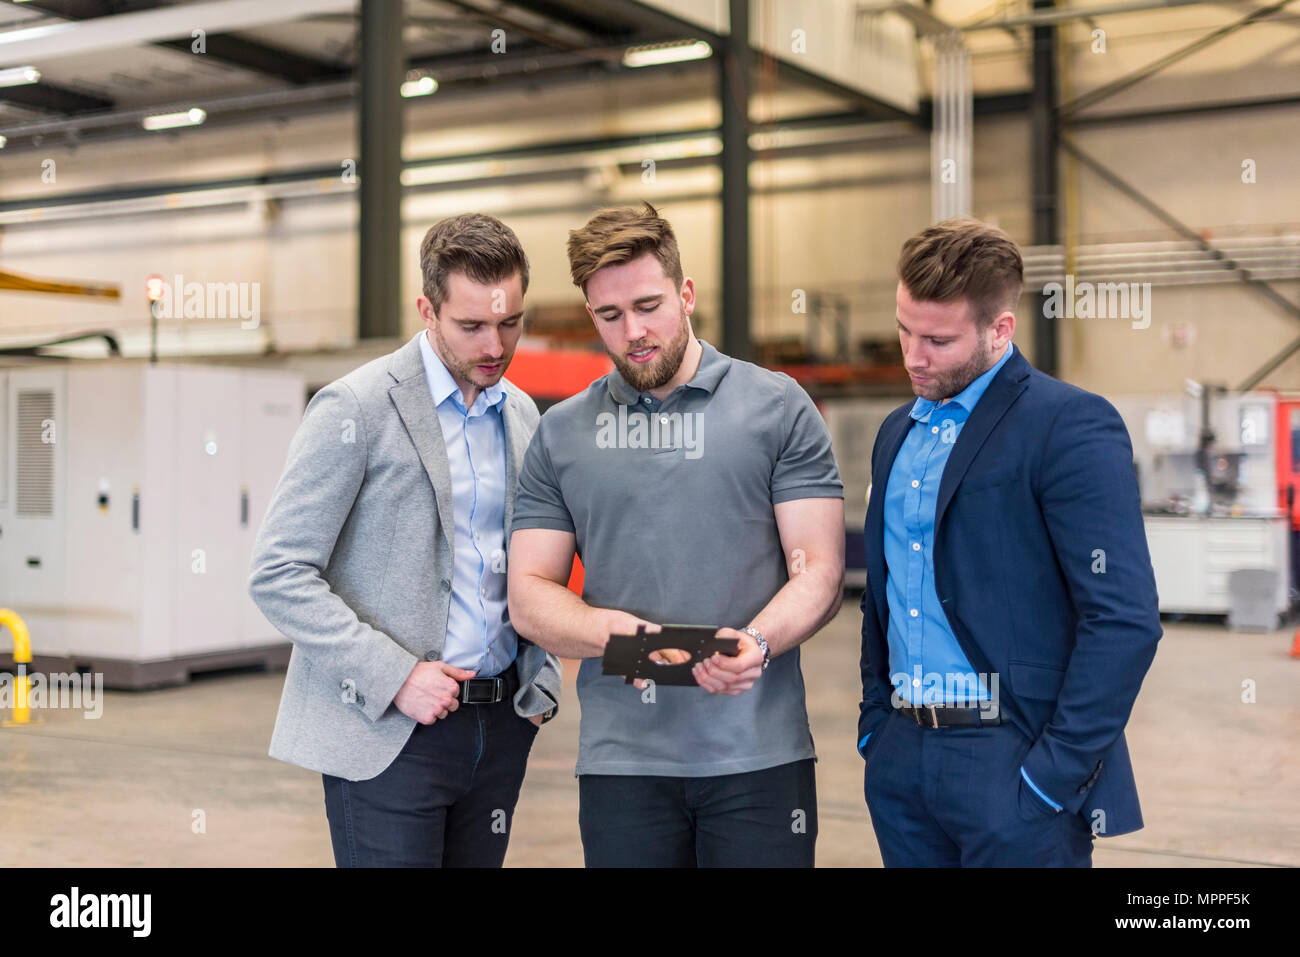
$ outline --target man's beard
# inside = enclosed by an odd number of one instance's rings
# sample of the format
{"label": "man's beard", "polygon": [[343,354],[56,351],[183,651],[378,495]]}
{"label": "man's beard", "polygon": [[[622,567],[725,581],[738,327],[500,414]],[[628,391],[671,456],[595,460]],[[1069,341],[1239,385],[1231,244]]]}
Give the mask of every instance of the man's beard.
{"label": "man's beard", "polygon": [[670,341],[660,347],[659,355],[647,365],[636,364],[626,358],[625,352],[643,349],[646,344],[632,344],[623,353],[616,353],[605,347],[617,370],[626,382],[638,392],[646,392],[667,384],[679,371],[689,340],[686,312],[682,310],[678,334]]}
{"label": "man's beard", "polygon": [[969,361],[957,368],[942,374],[937,374],[929,385],[922,387],[913,382],[912,386],[915,394],[932,401],[952,398],[957,395],[991,366],[991,352],[984,338],[980,335],[977,339],[977,346]]}
{"label": "man's beard", "polygon": [[[495,360],[489,357],[485,359],[469,362],[461,361],[450,349],[441,333],[440,323],[435,322],[432,327],[437,345],[437,352],[453,378],[458,384],[462,381],[469,382],[481,389],[492,386],[501,379],[512,355],[506,354]],[[485,374],[477,369],[478,364],[499,364],[498,370],[492,374]]]}

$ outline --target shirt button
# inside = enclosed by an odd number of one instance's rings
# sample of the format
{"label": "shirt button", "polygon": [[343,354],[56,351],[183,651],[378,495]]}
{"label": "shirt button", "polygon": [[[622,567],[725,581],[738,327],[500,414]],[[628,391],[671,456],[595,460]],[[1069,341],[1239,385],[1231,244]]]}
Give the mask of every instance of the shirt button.
{"label": "shirt button", "polygon": [[647,396],[642,399],[643,403],[649,405],[651,402],[651,398]]}
{"label": "shirt button", "polygon": [[911,485],[911,487],[915,488],[919,487],[920,484],[918,480],[912,480]]}
{"label": "shirt button", "polygon": [[913,542],[912,547],[913,551],[919,551],[922,545],[918,542]]}
{"label": "shirt button", "polygon": [[912,682],[913,686],[916,687],[920,687],[921,683],[919,679],[915,678],[914,678]]}
{"label": "shirt button", "polygon": [[431,661],[437,660],[437,654],[432,651],[428,651],[425,656],[426,660]]}
{"label": "shirt button", "polygon": [[913,608],[914,609],[910,609],[910,613],[911,617],[918,617],[919,613],[917,609]]}
{"label": "shirt button", "polygon": [[488,597],[488,589],[485,587],[481,589],[481,593],[483,597]]}
{"label": "shirt button", "polygon": [[936,435],[939,431],[939,428],[936,426],[932,426],[931,431],[932,433],[936,433]]}
{"label": "shirt button", "polygon": [[669,419],[665,416],[661,416],[660,422],[665,425],[669,423]]}

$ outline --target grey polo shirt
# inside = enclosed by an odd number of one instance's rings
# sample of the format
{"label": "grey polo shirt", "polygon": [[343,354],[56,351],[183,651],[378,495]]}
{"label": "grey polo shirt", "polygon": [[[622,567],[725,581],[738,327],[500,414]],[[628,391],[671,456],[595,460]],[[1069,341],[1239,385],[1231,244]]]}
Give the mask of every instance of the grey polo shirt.
{"label": "grey polo shirt", "polygon": [[[793,499],[844,496],[827,429],[807,393],[790,377],[728,357],[706,343],[695,378],[660,401],[632,389],[616,370],[544,413],[527,452],[519,478],[512,530],[540,528],[573,532],[584,569],[583,599],[591,606],[620,609],[657,623],[745,627],[789,579],[772,507]],[[577,773],[698,777],[747,772],[814,757],[797,648],[775,658],[753,688],[736,696],[711,694],[700,687],[654,686],[652,697],[616,676],[602,676],[600,658],[583,659],[576,684],[582,713]]]}

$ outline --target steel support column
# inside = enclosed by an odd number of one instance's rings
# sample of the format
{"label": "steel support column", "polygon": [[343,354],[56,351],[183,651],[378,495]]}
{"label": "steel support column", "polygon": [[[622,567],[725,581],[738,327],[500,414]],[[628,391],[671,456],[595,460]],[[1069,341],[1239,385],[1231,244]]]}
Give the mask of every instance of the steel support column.
{"label": "steel support column", "polygon": [[358,304],[358,339],[393,337],[399,335],[402,140],[404,123],[400,87],[404,78],[406,58],[402,40],[402,0],[368,0],[360,5],[361,29],[359,120],[360,152],[360,214]]}
{"label": "steel support column", "polygon": [[[1053,25],[1033,27],[1032,66],[1033,82],[1030,103],[1031,135],[1031,172],[1033,245],[1052,245],[1058,241],[1058,183],[1057,44],[1057,28]],[[1034,321],[1034,367],[1050,375],[1057,376],[1059,367],[1058,321],[1047,314],[1048,295],[1040,292],[1037,297]],[[1054,8],[1054,0],[1033,0],[1034,11]]]}
{"label": "steel support column", "polygon": [[724,40],[722,53],[718,60],[722,143],[721,166],[722,178],[721,229],[722,251],[722,352],[737,358],[751,360],[753,353],[750,325],[750,193],[749,178],[750,156],[748,120],[750,76],[749,17],[748,0],[730,0],[730,32]]}

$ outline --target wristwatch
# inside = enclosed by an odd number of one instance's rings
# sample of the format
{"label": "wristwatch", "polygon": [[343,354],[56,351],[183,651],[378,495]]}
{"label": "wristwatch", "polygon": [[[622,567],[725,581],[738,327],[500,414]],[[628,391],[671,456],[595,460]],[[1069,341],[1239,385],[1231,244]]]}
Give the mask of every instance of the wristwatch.
{"label": "wristwatch", "polygon": [[755,641],[763,653],[762,670],[765,671],[770,663],[771,657],[769,644],[761,633],[756,629],[752,627],[744,627],[741,631],[751,636]]}

